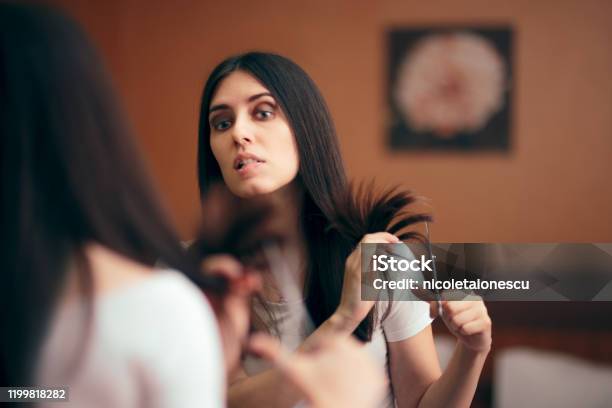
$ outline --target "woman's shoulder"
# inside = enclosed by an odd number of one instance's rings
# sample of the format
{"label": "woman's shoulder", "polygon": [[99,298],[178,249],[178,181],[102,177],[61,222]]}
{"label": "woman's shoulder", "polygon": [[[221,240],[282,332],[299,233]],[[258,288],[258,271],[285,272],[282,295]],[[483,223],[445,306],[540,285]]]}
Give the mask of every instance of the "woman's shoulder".
{"label": "woman's shoulder", "polygon": [[181,272],[170,269],[153,270],[148,277],[100,296],[96,300],[96,308],[102,315],[108,317],[116,326],[121,319],[126,323],[143,327],[150,326],[165,326],[176,332],[185,333],[189,331],[195,331],[200,327],[206,327],[212,329],[215,324],[213,311],[204,294],[186,277]]}
{"label": "woman's shoulder", "polygon": [[151,269],[151,272],[144,278],[132,283],[126,284],[112,291],[99,295],[97,300],[102,304],[116,302],[125,301],[133,303],[140,303],[146,301],[149,308],[155,305],[162,307],[171,307],[174,311],[196,304],[200,306],[208,307],[208,303],[204,294],[182,273],[176,270],[165,268]]}
{"label": "woman's shoulder", "polygon": [[151,376],[155,377],[155,382],[165,384],[163,390],[157,390],[156,395],[162,406],[192,406],[196,403],[211,406],[221,406],[223,401],[224,373],[221,341],[214,313],[204,294],[181,273],[174,269],[156,270],[147,280],[102,299],[100,303],[102,330],[111,335],[111,340],[123,354],[142,362]]}
{"label": "woman's shoulder", "polygon": [[429,308],[429,303],[418,300],[400,300],[398,301],[383,301],[379,302],[380,307],[379,316],[379,323],[385,334],[386,339],[391,342],[398,341],[414,336],[430,324],[434,320],[430,317]]}
{"label": "woman's shoulder", "polygon": [[150,297],[153,303],[162,303],[170,301],[174,303],[174,309],[195,302],[200,303],[205,300],[204,295],[181,272],[168,268],[141,264],[118,253],[98,244],[86,246],[85,252],[91,267],[94,283],[94,297],[98,300],[104,301],[109,300],[115,300],[124,298],[135,301],[144,297]]}
{"label": "woman's shoulder", "polygon": [[86,252],[91,265],[94,281],[94,311],[98,323],[105,327],[121,328],[130,333],[145,332],[163,327],[179,332],[194,331],[196,327],[205,327],[210,329],[214,327],[214,314],[204,294],[181,272],[167,268],[163,269],[141,264],[99,245],[87,247]]}
{"label": "woman's shoulder", "polygon": [[[160,406],[193,406],[195,401],[200,405],[221,406],[223,401],[224,375],[221,343],[213,311],[204,294],[181,273],[175,270],[143,267],[141,271],[127,271],[126,275],[133,274],[139,275],[136,279],[126,280],[111,290],[98,293],[92,299],[90,316],[82,313],[81,302],[74,302],[59,310],[46,342],[40,367],[40,378],[55,380],[61,378],[61,370],[70,360],[69,356],[84,350],[80,371],[71,393],[87,390],[90,386],[100,390],[130,387],[155,394]],[[87,343],[86,349],[79,348],[84,338]],[[85,402],[91,398],[82,393]]]}
{"label": "woman's shoulder", "polygon": [[94,296],[101,296],[127,287],[132,286],[147,280],[152,276],[155,270],[153,266],[143,264],[129,258],[111,249],[97,243],[94,243],[84,246],[84,253],[90,267],[94,285]]}

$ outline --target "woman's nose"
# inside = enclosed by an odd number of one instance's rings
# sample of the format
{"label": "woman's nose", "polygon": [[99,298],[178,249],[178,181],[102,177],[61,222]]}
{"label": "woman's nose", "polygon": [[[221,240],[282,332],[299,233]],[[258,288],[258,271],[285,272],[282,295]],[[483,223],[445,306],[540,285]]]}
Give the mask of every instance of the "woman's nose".
{"label": "woman's nose", "polygon": [[252,125],[248,119],[238,117],[233,127],[233,133],[232,135],[235,143],[239,145],[251,144],[254,140],[254,130]]}

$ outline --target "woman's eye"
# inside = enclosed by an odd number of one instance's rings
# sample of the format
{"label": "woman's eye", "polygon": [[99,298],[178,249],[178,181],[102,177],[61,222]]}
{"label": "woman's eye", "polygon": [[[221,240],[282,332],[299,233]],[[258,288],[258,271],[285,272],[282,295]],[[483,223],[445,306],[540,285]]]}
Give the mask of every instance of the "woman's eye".
{"label": "woman's eye", "polygon": [[227,129],[231,126],[231,122],[228,120],[219,120],[213,122],[213,128],[218,131],[222,131]]}
{"label": "woman's eye", "polygon": [[267,109],[261,109],[257,110],[255,114],[256,118],[264,120],[272,118],[274,116],[274,112],[273,109],[269,108],[265,108]]}
{"label": "woman's eye", "polygon": [[268,118],[272,116],[272,112],[266,111],[259,111],[258,113],[257,111],[257,116],[262,119],[264,119]]}

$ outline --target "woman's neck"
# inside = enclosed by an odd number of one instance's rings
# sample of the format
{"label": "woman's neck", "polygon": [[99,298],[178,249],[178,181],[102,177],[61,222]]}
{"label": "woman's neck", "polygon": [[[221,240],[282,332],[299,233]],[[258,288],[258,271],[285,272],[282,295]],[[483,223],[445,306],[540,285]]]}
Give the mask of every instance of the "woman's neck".
{"label": "woman's neck", "polygon": [[273,199],[277,208],[275,222],[279,225],[280,239],[273,251],[266,251],[266,261],[267,269],[263,274],[263,282],[262,295],[266,301],[278,303],[290,301],[302,300],[304,296],[304,286],[307,267],[307,252],[302,229],[302,211],[304,196],[304,192],[300,182],[297,180],[292,183],[276,191]]}

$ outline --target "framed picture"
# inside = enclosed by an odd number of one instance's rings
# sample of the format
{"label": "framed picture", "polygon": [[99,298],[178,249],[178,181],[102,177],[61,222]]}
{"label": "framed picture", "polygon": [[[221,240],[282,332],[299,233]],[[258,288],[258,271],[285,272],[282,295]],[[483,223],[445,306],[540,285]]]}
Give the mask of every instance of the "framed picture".
{"label": "framed picture", "polygon": [[389,144],[393,149],[410,150],[434,150],[473,151],[492,150],[505,152],[510,150],[512,83],[512,29],[506,26],[460,27],[440,27],[402,28],[390,30],[388,34],[388,93],[389,115],[388,128]]}

